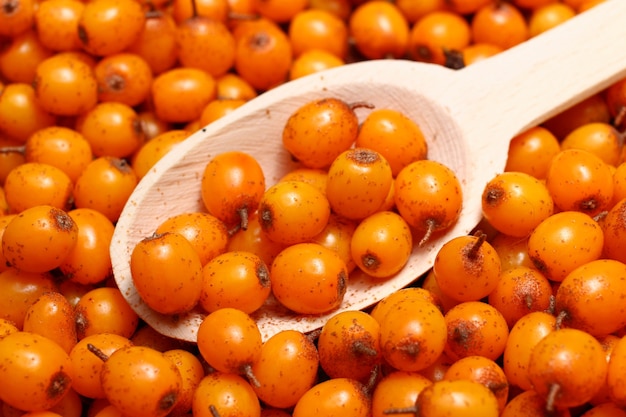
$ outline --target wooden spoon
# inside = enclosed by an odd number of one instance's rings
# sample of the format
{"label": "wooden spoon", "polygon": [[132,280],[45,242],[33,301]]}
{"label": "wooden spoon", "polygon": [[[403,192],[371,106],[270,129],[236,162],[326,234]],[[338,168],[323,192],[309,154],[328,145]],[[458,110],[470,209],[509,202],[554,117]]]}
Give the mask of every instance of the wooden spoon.
{"label": "wooden spoon", "polygon": [[[197,329],[204,315],[200,310],[176,317],[157,314],[143,302],[134,288],[129,266],[130,253],[138,241],[153,234],[157,226],[170,216],[185,212],[204,211],[200,196],[200,180],[205,166],[212,157],[224,151],[239,150],[255,156],[263,167],[268,185],[273,184],[295,166],[280,141],[282,129],[291,113],[306,102],[323,97],[337,97],[348,102],[366,101],[378,108],[392,108],[403,112],[418,123],[428,141],[430,158],[452,167],[464,186],[464,205],[459,221],[447,233],[436,236],[424,247],[415,248],[407,265],[400,273],[386,280],[373,279],[357,272],[350,277],[349,288],[340,309],[323,316],[304,316],[291,313],[272,300],[254,315],[265,340],[282,329],[294,329],[307,332],[321,327],[330,315],[342,310],[366,308],[391,293],[408,285],[430,269],[439,248],[451,238],[469,233],[481,221],[481,194],[486,183],[504,168],[511,138],[626,76],[626,0],[608,0],[603,3],[542,34],[500,54],[457,71],[436,65],[402,60],[379,60],[351,64],[286,83],[261,95],[230,114],[196,132],[161,160],[140,182],[128,202],[117,224],[111,247],[111,254],[115,279],[124,296],[140,317],[164,335],[195,342]],[[359,109],[359,115],[362,119],[370,110]]]}

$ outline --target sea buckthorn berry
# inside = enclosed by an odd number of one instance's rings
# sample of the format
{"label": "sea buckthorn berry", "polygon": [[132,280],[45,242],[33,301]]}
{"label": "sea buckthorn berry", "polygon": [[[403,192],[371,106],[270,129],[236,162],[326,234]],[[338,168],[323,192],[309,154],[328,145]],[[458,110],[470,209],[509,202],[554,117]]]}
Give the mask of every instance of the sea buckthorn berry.
{"label": "sea buckthorn berry", "polygon": [[439,298],[432,292],[422,287],[405,287],[388,295],[377,303],[375,305],[371,310],[369,314],[380,323],[384,317],[389,311],[393,310],[398,303],[413,299],[418,299],[433,303],[437,307],[442,311]]}
{"label": "sea buckthorn berry", "polygon": [[356,7],[349,18],[349,31],[355,45],[359,52],[368,59],[397,58],[404,56],[407,50],[409,39],[409,26],[407,20],[395,4],[379,0],[367,2]]}
{"label": "sea buckthorn berry", "polygon": [[81,48],[81,44],[78,35],[78,22],[86,4],[78,0],[53,0],[53,1],[40,4],[35,13],[35,25],[42,45],[54,51],[66,51],[77,50]]}
{"label": "sea buckthorn berry", "polygon": [[0,399],[5,403],[18,409],[27,411],[44,410],[51,408],[61,401],[71,388],[73,377],[73,368],[68,354],[55,342],[43,336],[33,333],[20,331],[9,335],[0,340],[0,362],[4,364],[0,369]]}
{"label": "sea buckthorn berry", "polygon": [[178,25],[185,20],[194,16],[202,16],[217,20],[217,21],[226,22],[228,18],[229,8],[229,0],[199,0],[195,2],[190,0],[176,0],[172,2],[172,9],[171,13]]}
{"label": "sea buckthorn berry", "polygon": [[288,34],[293,50],[294,56],[298,57],[305,52],[311,50],[322,50],[328,52],[342,60],[346,58],[348,46],[348,30],[346,22],[329,11],[321,9],[310,8],[300,12],[295,15],[289,25]]}
{"label": "sea buckthorn berry", "polygon": [[615,127],[607,123],[596,122],[583,125],[575,129],[566,136],[561,142],[561,149],[582,149],[593,153],[599,157],[606,163],[613,166],[619,165],[621,156],[622,143],[623,139]]}
{"label": "sea buckthorn berry", "polygon": [[3,75],[5,81],[9,81],[15,83],[22,83],[31,84],[36,72],[36,69],[39,64],[55,53],[43,45],[34,27],[16,36],[7,42],[0,53],[0,74]]}
{"label": "sea buckthorn berry", "polygon": [[366,383],[376,368],[382,361],[382,354],[380,346],[380,325],[372,316],[362,311],[352,311],[348,310],[333,315],[322,327],[317,343],[320,365],[324,372],[332,378],[351,378]]}
{"label": "sea buckthorn berry", "polygon": [[495,307],[503,314],[510,329],[522,317],[531,312],[536,311],[547,311],[551,306],[553,291],[550,281],[542,274],[538,270],[524,266],[517,266],[502,272],[495,288],[488,296],[488,302]]}
{"label": "sea buckthorn berry", "polygon": [[445,51],[460,51],[470,44],[471,34],[469,23],[460,15],[449,11],[442,10],[432,12],[421,18],[411,29],[409,37],[408,52],[410,57],[417,61],[433,63],[444,65],[446,61]]}
{"label": "sea buckthorn berry", "polygon": [[531,353],[536,344],[548,334],[556,329],[556,318],[548,312],[537,311],[529,313],[518,320],[513,326],[510,331],[503,354],[503,369],[510,384],[515,386],[523,390],[531,390],[532,387],[528,378],[528,369]]}
{"label": "sea buckthorn berry", "polygon": [[498,231],[511,236],[522,237],[529,235],[538,224],[554,213],[554,203],[549,190],[543,182],[528,174],[521,172],[504,172],[497,175],[488,182],[483,190],[482,197],[482,212],[487,221]]}
{"label": "sea buckthorn berry", "polygon": [[261,406],[259,400],[252,387],[245,379],[235,374],[218,372],[214,372],[205,376],[197,387],[192,400],[192,415],[198,417],[213,417],[215,412],[222,417],[232,417],[243,414],[252,417],[261,417]]}
{"label": "sea buckthorn berry", "polygon": [[53,126],[41,129],[32,134],[26,142],[24,152],[27,162],[32,162],[43,163],[57,167],[67,174],[71,181],[75,182],[82,172],[85,167],[90,163],[93,158],[93,154],[90,145],[80,133],[70,128],[58,126]]}
{"label": "sea buckthorn berry", "polygon": [[445,351],[450,358],[455,359],[476,355],[483,356],[492,360],[497,360],[504,351],[509,333],[509,329],[503,316],[496,308],[486,303],[478,301],[468,301],[459,304],[451,308],[445,315],[445,320],[447,328],[447,341]]}
{"label": "sea buckthorn berry", "polygon": [[510,143],[505,170],[511,172],[523,172],[532,176],[538,179],[545,179],[551,160],[561,149],[560,144],[556,136],[547,129],[540,126],[535,126],[515,136]]}
{"label": "sea buckthorn berry", "polygon": [[421,287],[430,292],[440,301],[436,304],[440,309],[441,311],[445,313],[451,308],[461,302],[450,297],[442,291],[438,284],[434,273],[432,268],[426,274],[422,283]]}
{"label": "sea buckthorn berry", "polygon": [[55,115],[68,116],[76,116],[87,112],[97,104],[98,98],[98,90],[97,81],[91,66],[68,52],[54,55],[38,65],[33,83],[38,103],[46,111]]}
{"label": "sea buckthorn berry", "polygon": [[85,293],[75,305],[77,336],[81,340],[88,336],[103,333],[113,333],[128,338],[132,336],[138,327],[139,321],[137,314],[130,306],[117,287],[96,287]]}
{"label": "sea buckthorn berry", "polygon": [[523,266],[531,268],[535,268],[528,254],[527,245],[528,237],[524,238],[515,237],[500,233],[499,233],[488,241],[494,247],[501,261],[502,272],[512,268]]}
{"label": "sea buckthorn berry", "polygon": [[[559,1],[557,0],[513,0],[512,3],[516,5],[518,7],[526,9],[531,10],[541,7],[545,5],[553,3]],[[566,4],[569,0],[565,0]]]}
{"label": "sea buckthorn berry", "polygon": [[294,112],[289,118],[283,130],[282,139],[285,149],[304,166],[310,168],[328,168],[336,157],[351,147],[357,137],[359,122],[352,106],[339,99],[333,98],[324,98],[307,103]]}
{"label": "sea buckthorn berry", "polygon": [[344,20],[348,19],[353,7],[351,0],[309,0],[309,8],[314,9],[319,9],[328,11],[332,13],[338,17]]}
{"label": "sea buckthorn berry", "polygon": [[0,318],[11,322],[21,331],[28,308],[43,294],[47,292],[58,291],[58,287],[53,279],[51,274],[47,272],[42,273],[28,272],[10,267],[0,273],[0,286],[3,296],[0,300]]}
{"label": "sea buckthorn berry", "polygon": [[502,411],[508,399],[509,385],[506,375],[500,366],[493,360],[480,356],[468,356],[455,362],[449,367],[444,376],[443,380],[469,380],[479,382],[493,392],[498,401],[500,411]]}
{"label": "sea buckthorn berry", "polygon": [[141,240],[133,249],[130,260],[130,267],[134,285],[143,301],[154,310],[164,314],[177,314],[189,311],[196,305],[200,297],[202,286],[202,265],[199,255],[188,239],[179,233],[165,232]]}
{"label": "sea buckthorn berry", "polygon": [[254,98],[258,95],[252,86],[239,75],[232,73],[226,73],[216,79],[217,87],[217,99],[223,99],[242,100],[247,101]]}
{"label": "sea buckthorn berry", "polygon": [[236,308],[246,313],[250,314],[257,310],[265,303],[271,292],[269,269],[260,257],[252,253],[237,251],[230,251],[212,258],[203,268],[203,275],[202,286],[199,303],[205,311],[210,312],[226,307]]}
{"label": "sea buckthorn berry", "polygon": [[139,55],[131,53],[117,53],[105,57],[98,62],[94,68],[94,72],[98,83],[98,97],[100,102],[115,101],[132,107],[141,104],[148,98],[153,78],[152,70],[146,60]]}
{"label": "sea buckthorn berry", "polygon": [[[1,186],[0,188],[0,228],[3,234],[3,230],[4,226],[7,222],[5,218],[9,216],[11,210],[6,199],[6,195],[3,188]],[[1,233],[0,235],[0,240],[1,238]]]}
{"label": "sea buckthorn berry", "polygon": [[283,177],[280,178],[280,181],[301,181],[312,185],[320,191],[325,194],[327,187],[328,171],[324,169],[310,168],[296,168],[286,173]]}
{"label": "sea buckthorn berry", "polygon": [[261,355],[262,340],[260,331],[255,321],[246,313],[235,308],[226,307],[211,312],[202,320],[197,333],[197,346],[202,357],[211,367],[220,372],[245,375],[253,385],[258,385],[252,370],[252,365],[260,359]]}
{"label": "sea buckthorn berry", "polygon": [[40,205],[49,205],[63,210],[69,208],[71,204],[72,192],[73,185],[69,176],[59,168],[45,163],[33,162],[26,162],[10,171],[5,181],[4,188],[7,202],[12,211],[18,213],[30,208]]}
{"label": "sea buckthorn berry", "polygon": [[575,10],[566,4],[554,2],[554,3],[547,4],[533,10],[529,18],[528,17],[529,33],[530,37],[536,36],[570,19],[576,15]]}
{"label": "sea buckthorn berry", "polygon": [[24,83],[11,83],[1,89],[0,100],[0,131],[12,138],[23,143],[27,141],[30,136],[39,130],[56,124],[56,116],[48,112],[38,101],[35,91],[31,85]]}
{"label": "sea buckthorn berry", "polygon": [[617,260],[626,263],[626,256],[623,245],[626,234],[626,197],[617,203],[613,207],[602,221],[601,225],[604,233],[604,242],[603,253],[607,258]]}
{"label": "sea buckthorn berry", "polygon": [[114,225],[105,215],[93,209],[83,208],[69,211],[68,215],[74,220],[78,228],[77,242],[73,249],[60,266],[61,272],[67,277],[74,282],[87,285],[101,283],[112,275],[111,259],[109,250],[114,230]]}
{"label": "sea buckthorn berry", "polygon": [[137,151],[132,156],[131,161],[131,165],[138,179],[143,178],[160,159],[164,156],[178,144],[190,136],[190,131],[179,129],[174,129],[158,134],[154,137],[143,143]]}
{"label": "sea buckthorn berry", "polygon": [[611,122],[611,114],[607,103],[604,98],[604,95],[598,93],[587,98],[553,116],[541,125],[548,128],[560,141],[569,133],[576,128],[590,122],[603,122],[607,123]]}
{"label": "sea buckthorn berry", "polygon": [[326,51],[317,49],[312,49],[304,52],[296,58],[294,60],[289,73],[289,80],[293,80],[299,78],[318,72],[343,65],[345,62],[334,55]]}
{"label": "sea buckthorn berry", "polygon": [[396,370],[411,372],[421,371],[432,365],[444,351],[446,340],[446,326],[444,316],[437,306],[426,300],[415,298],[398,302],[380,321],[380,342],[383,358]]}
{"label": "sea buckthorn berry", "polygon": [[6,319],[0,318],[0,340],[5,337],[12,333],[14,333],[20,331],[15,325],[14,323]]}
{"label": "sea buckthorn berry", "polygon": [[529,33],[528,24],[524,15],[514,4],[507,2],[491,2],[477,10],[471,21],[470,26],[473,43],[485,43],[498,46],[503,49],[507,49],[523,42],[529,38]]}
{"label": "sea buckthorn berry", "polygon": [[286,23],[291,21],[295,16],[306,8],[308,4],[308,0],[251,0],[252,8],[263,17],[277,23]]}
{"label": "sea buckthorn berry", "polygon": [[375,213],[382,205],[388,195],[393,182],[392,170],[386,159],[378,152],[364,148],[352,148],[343,152],[335,158],[328,170],[328,176],[326,194],[332,211],[347,218],[358,220],[363,219]]}
{"label": "sea buckthorn berry", "polygon": [[602,337],[617,331],[626,325],[626,312],[622,307],[623,300],[626,295],[626,264],[615,260],[607,259],[600,259],[595,261],[591,261],[575,269],[566,276],[557,289],[555,300],[555,311],[560,325],[582,330],[596,337]]}
{"label": "sea buckthorn berry", "polygon": [[317,243],[332,250],[336,251],[346,264],[349,273],[357,267],[352,257],[351,246],[352,237],[357,227],[357,222],[342,217],[332,212],[326,226],[320,233],[312,238],[310,242]]}
{"label": "sea buckthorn berry", "polygon": [[358,147],[374,150],[383,156],[391,166],[393,176],[395,177],[403,167],[414,161],[426,159],[427,153],[427,143],[418,125],[401,112],[391,109],[376,109],[369,114],[360,125],[355,144]]}
{"label": "sea buckthorn berry", "polygon": [[136,112],[131,106],[118,102],[101,102],[78,119],[77,130],[90,144],[94,157],[114,157],[121,158],[128,157],[140,148],[145,139],[141,123]]}
{"label": "sea buckthorn berry", "polygon": [[86,3],[78,23],[78,35],[84,50],[91,54],[99,56],[106,56],[121,52],[131,45],[138,37],[143,29],[146,17],[139,2],[131,0],[98,0]]}
{"label": "sea buckthorn berry", "polygon": [[414,24],[416,22],[422,17],[431,12],[443,9],[446,7],[446,0],[425,0],[418,2],[411,0],[397,0],[395,3],[410,24]]}
{"label": "sea buckthorn berry", "polygon": [[28,0],[19,0],[15,1],[4,1],[1,6],[0,11],[0,35],[9,37],[13,37],[27,30],[33,25],[36,8],[35,2]]}
{"label": "sea buckthorn berry", "polygon": [[626,411],[622,408],[612,402],[605,402],[594,406],[581,415],[581,417],[626,417]]}
{"label": "sea buckthorn berry", "polygon": [[626,197],[626,160],[617,166],[613,174],[614,189],[613,198],[613,209],[616,204]]}
{"label": "sea buckthorn berry", "polygon": [[[612,117],[615,118],[621,114],[626,110],[626,78],[622,78],[609,86],[606,90],[603,96],[605,97],[606,103]],[[623,118],[620,124],[618,120],[617,126],[620,128],[624,127]]]}
{"label": "sea buckthorn berry", "polygon": [[602,228],[595,220],[585,213],[573,211],[565,211],[552,215],[539,224],[531,234],[528,241],[528,253],[534,265],[544,276],[553,281],[561,281],[574,269],[589,262],[597,259],[601,256],[604,240]]}
{"label": "sea buckthorn berry", "polygon": [[58,291],[62,293],[68,300],[74,308],[82,296],[88,292],[96,287],[95,285],[87,285],[74,282],[70,280],[62,280],[58,285]]}
{"label": "sea buckthorn berry", "polygon": [[292,311],[303,314],[319,314],[328,312],[338,307],[342,303],[348,284],[348,272],[344,262],[336,252],[315,243],[299,243],[287,247],[277,255],[272,264],[270,272],[273,294],[279,302]]}
{"label": "sea buckthorn berry", "polygon": [[264,18],[251,22],[247,22],[236,39],[236,45],[235,66],[236,72],[256,90],[263,91],[270,89],[286,81],[293,61],[293,52],[287,34],[275,23]]}
{"label": "sea buckthorn berry", "polygon": [[140,346],[128,346],[115,350],[110,356],[104,355],[105,360],[102,366],[101,375],[102,387],[107,400],[125,415],[142,415],[148,417],[165,417],[175,405],[180,393],[182,385],[182,378],[175,364],[160,352],[151,348]]}
{"label": "sea buckthorn berry", "polygon": [[448,0],[447,2],[449,6],[452,11],[462,15],[467,14],[471,14],[477,12],[481,8],[491,3],[491,0]]}
{"label": "sea buckthorn berry", "polygon": [[612,350],[610,360],[609,358],[607,373],[607,384],[609,391],[609,396],[612,401],[621,407],[626,406],[626,396],[625,383],[623,377],[626,366],[626,337],[622,336]]}
{"label": "sea buckthorn berry", "polygon": [[464,66],[468,66],[475,63],[495,55],[503,51],[504,48],[499,46],[484,42],[476,43],[476,42],[467,46],[461,50],[462,57]]}
{"label": "sea buckthorn berry", "polygon": [[178,46],[176,42],[176,24],[173,18],[170,14],[163,11],[156,10],[147,14],[142,30],[137,38],[126,50],[126,52],[137,54],[143,58],[150,67],[155,76],[160,74],[172,68],[176,65],[178,56]]}
{"label": "sea buckthorn berry", "polygon": [[[613,351],[618,342],[621,340],[621,337],[616,334],[611,334],[606,336],[600,337],[598,339],[602,347],[606,357],[607,363],[610,363],[610,359]],[[594,397],[589,401],[590,405],[594,406],[605,403],[609,403],[615,405],[617,405],[611,401],[610,395],[610,391],[608,387],[608,369],[607,372],[607,379],[603,385]],[[601,409],[597,410],[600,411]]]}
{"label": "sea buckthorn berry", "polygon": [[231,235],[227,243],[227,251],[245,251],[257,255],[264,261],[266,265],[270,266],[277,255],[286,245],[272,241],[267,236],[263,231],[258,216],[258,212],[256,211],[249,215],[248,222],[248,226],[245,230],[241,228]]}
{"label": "sea buckthorn berry", "polygon": [[577,329],[561,328],[551,332],[538,342],[532,351],[528,367],[528,377],[533,388],[536,392],[546,399],[546,408],[549,412],[556,407],[575,407],[586,403],[594,396],[603,385],[606,379],[608,366],[603,349],[599,341],[588,333]]}
{"label": "sea buckthorn berry", "polygon": [[447,415],[459,417],[466,417],[479,415],[485,417],[495,417],[499,416],[499,406],[497,398],[491,390],[480,383],[471,380],[463,379],[454,381],[444,380],[435,382],[422,390],[416,401],[416,407],[419,411],[419,416],[430,416]]}
{"label": "sea buckthorn berry", "polygon": [[0,147],[4,149],[0,153],[0,184],[4,185],[8,174],[15,168],[25,162],[25,158],[21,146],[23,146],[22,142],[4,137],[4,135],[0,135]]}
{"label": "sea buckthorn berry", "polygon": [[180,64],[184,67],[191,67],[201,69],[214,77],[218,77],[225,74],[233,67],[235,60],[235,40],[225,23],[208,17],[194,16],[181,22],[177,27],[178,57]]}
{"label": "sea buckthorn berry", "polygon": [[69,354],[78,341],[75,323],[74,311],[73,307],[64,295],[55,291],[42,294],[28,309],[24,320],[23,331],[39,334],[53,341],[67,353]]}
{"label": "sea buckthorn berry", "polygon": [[104,156],[95,159],[85,168],[75,183],[73,196],[76,208],[90,208],[98,211],[103,214],[113,222],[117,221],[122,210],[135,187],[138,181],[134,172],[125,160],[113,157]]}
{"label": "sea buckthorn berry", "polygon": [[259,221],[264,232],[271,240],[284,244],[295,244],[309,241],[323,231],[327,224],[331,213],[330,205],[326,196],[312,185],[298,181],[280,181],[265,191],[259,203],[258,210]]}
{"label": "sea buckthorn berry", "polygon": [[201,212],[192,212],[179,214],[168,218],[158,226],[155,232],[159,234],[167,232],[175,232],[184,236],[192,245],[197,252],[203,265],[215,257],[225,252],[228,244],[228,232],[224,224],[217,218],[207,213]]}
{"label": "sea buckthorn berry", "polygon": [[371,400],[366,391],[366,386],[355,380],[348,378],[334,378],[319,383],[314,386],[305,393],[296,404],[292,412],[293,417],[311,417],[323,415],[341,415],[345,417],[366,417],[370,414]]}
{"label": "sea buckthorn berry", "polygon": [[170,415],[183,415],[191,411],[194,392],[205,375],[205,370],[203,364],[197,356],[189,351],[184,349],[173,349],[163,352],[164,356],[172,361],[178,369],[182,379],[181,389],[175,405],[171,410]]}
{"label": "sea buckthorn berry", "polygon": [[152,139],[161,134],[172,130],[176,130],[173,124],[168,122],[163,121],[158,118],[153,110],[149,109],[150,110],[141,110],[138,112],[138,116],[143,128],[144,134],[147,140]]}
{"label": "sea buckthorn berry", "polygon": [[454,238],[445,243],[437,253],[433,267],[433,271],[439,287],[446,295],[459,301],[477,301],[489,295],[496,287],[500,278],[501,266],[500,258],[494,248],[487,242],[485,233],[480,233],[474,236],[462,236]]}
{"label": "sea buckthorn berry", "polygon": [[294,406],[303,394],[311,388],[317,382],[319,362],[318,353],[312,340],[301,332],[293,330],[282,330],[267,339],[262,345],[260,359],[252,365],[252,371],[259,382],[259,386],[253,386],[255,393],[266,405],[283,409]]}
{"label": "sea buckthorn berry", "polygon": [[201,195],[203,203],[207,211],[225,223],[227,227],[240,227],[245,230],[247,226],[247,219],[250,214],[256,211],[260,201],[265,192],[265,179],[263,171],[258,162],[251,155],[238,151],[220,153],[207,162],[201,181]]}
{"label": "sea buckthorn berry", "polygon": [[391,211],[383,211],[373,214],[360,221],[353,234],[350,245],[352,260],[356,263],[357,267],[370,276],[378,278],[387,278],[399,272],[406,264],[411,254],[413,247],[413,238],[409,225],[400,215]]}
{"label": "sea buckthorn berry", "polygon": [[164,121],[174,123],[184,123],[198,119],[205,106],[216,97],[216,83],[214,77],[201,69],[179,67],[170,69],[158,75],[152,83],[151,96],[157,116]]}
{"label": "sea buckthorn berry", "polygon": [[110,356],[115,351],[123,347],[131,346],[132,342],[128,338],[112,333],[98,333],[84,338],[77,343],[72,349],[69,354],[74,372],[74,377],[72,386],[74,390],[82,396],[93,399],[105,398],[101,380],[102,360],[92,353],[88,348],[89,343],[96,346],[106,355]]}
{"label": "sea buckthorn berry", "polygon": [[201,114],[198,122],[200,126],[205,126],[212,122],[221,118],[247,102],[241,99],[221,99],[217,98],[206,105]]}
{"label": "sea buckthorn berry", "polygon": [[66,212],[55,207],[47,205],[38,205],[24,210],[7,224],[2,237],[2,251],[10,265],[22,270],[30,272],[45,272],[57,268],[71,252],[76,244],[78,232],[76,224]]}
{"label": "sea buckthorn berry", "polygon": [[387,416],[390,410],[394,410],[409,409],[414,406],[417,398],[423,389],[430,385],[433,382],[420,373],[399,371],[393,371],[383,376],[379,381],[374,388],[372,395],[372,417],[383,417]]}
{"label": "sea buckthorn berry", "polygon": [[419,244],[421,245],[427,242],[432,233],[447,229],[455,223],[460,213],[462,205],[462,191],[460,183],[454,172],[446,166],[438,162],[430,160],[419,160],[411,163],[403,168],[398,174],[394,183],[395,189],[395,196],[394,201],[399,212],[408,224],[424,234]]}
{"label": "sea buckthorn berry", "polygon": [[547,404],[546,399],[533,390],[529,389],[522,392],[511,399],[506,406],[500,415],[500,417],[530,417],[550,415],[552,417],[571,417],[571,414],[568,408],[555,408],[551,413],[546,410]]}

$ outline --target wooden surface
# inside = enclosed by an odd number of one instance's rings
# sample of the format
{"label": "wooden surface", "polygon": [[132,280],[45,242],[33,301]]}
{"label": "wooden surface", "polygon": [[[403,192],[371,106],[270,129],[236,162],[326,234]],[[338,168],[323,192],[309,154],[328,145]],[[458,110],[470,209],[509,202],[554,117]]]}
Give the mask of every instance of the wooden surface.
{"label": "wooden surface", "polygon": [[[158,225],[170,216],[185,212],[204,211],[200,197],[200,179],[206,163],[216,154],[229,150],[247,151],[258,159],[264,170],[269,187],[294,166],[282,146],[281,137],[282,129],[289,115],[306,102],[323,97],[337,97],[348,102],[366,101],[378,108],[392,108],[403,112],[419,124],[429,143],[429,158],[445,163],[457,173],[464,187],[464,205],[460,221],[444,235],[438,236],[423,248],[415,248],[407,266],[397,275],[385,280],[377,280],[358,273],[351,275],[347,293],[341,309],[320,317],[297,316],[271,302],[254,315],[265,339],[283,329],[296,329],[305,332],[321,327],[328,316],[342,310],[366,308],[390,293],[406,286],[431,268],[436,254],[441,245],[453,237],[469,233],[481,219],[481,193],[486,182],[504,168],[510,138],[516,134],[540,122],[626,76],[626,49],[623,44],[626,34],[626,0],[610,0],[539,36],[489,59],[457,71],[434,65],[398,60],[369,61],[347,65],[290,82],[265,93],[221,119],[198,131],[159,162],[142,180],[129,200],[117,224],[111,247],[111,254],[116,282],[130,304],[146,322],[165,335],[189,341],[196,341],[196,330],[204,315],[199,310],[176,318],[159,315],[145,305],[133,287],[129,266],[130,252],[138,241],[152,234]],[[370,110],[360,108],[357,112],[361,120]]]}

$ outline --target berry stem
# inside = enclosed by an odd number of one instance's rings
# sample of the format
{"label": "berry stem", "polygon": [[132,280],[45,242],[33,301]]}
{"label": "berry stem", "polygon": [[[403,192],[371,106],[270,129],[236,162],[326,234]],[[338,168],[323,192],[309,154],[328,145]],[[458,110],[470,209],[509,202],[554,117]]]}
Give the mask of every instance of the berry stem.
{"label": "berry stem", "polygon": [[467,258],[474,260],[478,256],[478,252],[483,244],[486,240],[487,235],[483,232],[479,230],[473,235],[477,238],[470,248],[467,253]]}
{"label": "berry stem", "polygon": [[94,345],[90,343],[87,344],[87,349],[92,353],[95,355],[104,362],[106,362],[109,358],[109,356],[107,355],[100,349]]}

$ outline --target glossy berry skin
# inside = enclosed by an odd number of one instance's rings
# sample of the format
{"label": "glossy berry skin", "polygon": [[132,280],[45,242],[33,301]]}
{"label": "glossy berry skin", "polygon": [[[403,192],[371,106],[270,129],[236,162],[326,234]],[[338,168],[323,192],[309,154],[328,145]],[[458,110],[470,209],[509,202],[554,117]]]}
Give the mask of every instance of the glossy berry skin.
{"label": "glossy berry skin", "polygon": [[332,97],[313,101],[303,105],[289,117],[283,130],[282,139],[284,147],[292,156],[306,167],[311,168],[327,168],[337,156],[348,149],[356,139],[358,130],[358,119],[352,108],[344,101]]}
{"label": "glossy berry skin", "polygon": [[287,247],[277,255],[272,264],[270,274],[272,282],[273,294],[281,304],[293,311],[304,314],[317,314],[329,312],[338,307],[343,300],[347,287],[348,276],[346,264],[337,253],[316,243],[300,243]]}
{"label": "glossy berry skin", "polygon": [[69,355],[57,344],[48,338],[34,333],[20,331],[12,333],[0,340],[0,361],[3,365],[0,369],[0,399],[6,404],[19,409],[29,411],[44,410],[52,407],[62,400],[71,388],[73,372]]}

